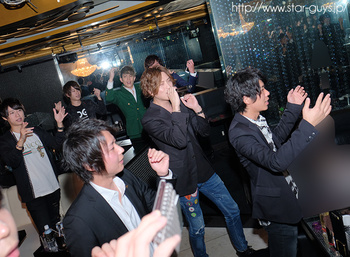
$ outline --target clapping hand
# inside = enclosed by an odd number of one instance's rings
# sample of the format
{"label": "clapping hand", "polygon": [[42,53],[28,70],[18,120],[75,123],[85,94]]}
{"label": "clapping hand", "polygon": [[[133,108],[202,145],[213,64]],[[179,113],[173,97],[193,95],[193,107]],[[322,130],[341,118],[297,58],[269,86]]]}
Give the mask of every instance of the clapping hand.
{"label": "clapping hand", "polygon": [[331,108],[331,103],[330,94],[328,94],[323,98],[324,94],[320,93],[318,97],[314,107],[310,109],[310,99],[306,98],[304,107],[302,111],[303,116],[303,120],[304,119],[314,126],[318,125],[331,111],[332,107]]}
{"label": "clapping hand", "polygon": [[305,92],[304,87],[302,87],[298,85],[295,89],[291,89],[288,94],[287,97],[287,101],[290,103],[300,105],[303,103],[306,98],[308,94]]}

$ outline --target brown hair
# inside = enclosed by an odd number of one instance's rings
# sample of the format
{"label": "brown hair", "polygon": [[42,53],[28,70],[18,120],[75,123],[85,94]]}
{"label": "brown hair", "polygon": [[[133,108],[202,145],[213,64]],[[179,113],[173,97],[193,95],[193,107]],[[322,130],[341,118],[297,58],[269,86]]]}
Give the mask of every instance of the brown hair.
{"label": "brown hair", "polygon": [[68,95],[69,97],[71,94],[71,87],[72,87],[77,90],[82,91],[80,85],[75,81],[69,81],[63,86],[63,90],[64,96]]}
{"label": "brown hair", "polygon": [[136,73],[133,67],[131,66],[130,66],[127,65],[123,67],[120,71],[120,78],[122,78],[122,75],[125,74],[130,74],[130,75],[135,77],[136,75]]}
{"label": "brown hair", "polygon": [[164,72],[170,79],[174,86],[176,82],[170,73],[166,68],[162,66],[158,66],[158,67],[146,69],[143,73],[140,80],[141,84],[141,88],[143,93],[145,97],[154,97],[158,92],[161,81],[161,72]]}

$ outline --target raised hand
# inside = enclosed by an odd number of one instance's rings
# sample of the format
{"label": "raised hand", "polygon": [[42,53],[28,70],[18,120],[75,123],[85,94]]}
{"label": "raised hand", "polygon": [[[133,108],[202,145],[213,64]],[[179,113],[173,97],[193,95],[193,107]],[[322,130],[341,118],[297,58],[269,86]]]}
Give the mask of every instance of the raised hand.
{"label": "raised hand", "polygon": [[22,138],[23,142],[24,142],[27,136],[33,133],[33,131],[34,127],[28,127],[27,129],[28,122],[23,122],[21,126],[20,133],[20,138],[19,142]]}
{"label": "raised hand", "polygon": [[112,82],[113,82],[115,74],[115,72],[117,68],[113,67],[112,67],[109,72],[109,81]]}
{"label": "raised hand", "polygon": [[174,112],[175,111],[180,111],[180,98],[177,91],[176,92],[176,87],[175,87],[172,86],[167,89],[167,94],[171,103]]}
{"label": "raised hand", "polygon": [[[57,123],[58,127],[63,127],[63,121],[65,117],[66,117],[68,113],[65,112],[65,108],[63,106],[59,109],[61,110],[56,110],[56,108],[53,108],[54,117]],[[56,104],[55,105],[56,107]]]}
{"label": "raised hand", "polygon": [[318,97],[314,107],[310,109],[310,99],[306,98],[304,107],[302,111],[303,116],[303,120],[304,119],[314,126],[318,125],[331,111],[332,107],[331,108],[331,103],[330,94],[328,94],[323,98],[324,94],[320,93]]}
{"label": "raised hand", "polygon": [[62,106],[63,106],[61,101],[60,101],[56,103],[54,103],[56,111],[60,112],[59,111],[61,110]]}
{"label": "raised hand", "polygon": [[298,85],[295,89],[291,89],[288,94],[287,97],[287,101],[290,103],[300,105],[303,103],[307,96],[307,94],[304,89],[305,88]]}
{"label": "raised hand", "polygon": [[155,170],[158,176],[167,176],[169,171],[169,155],[161,151],[155,150],[157,149],[150,148],[148,152],[148,156],[149,162],[153,170]]}
{"label": "raised hand", "polygon": [[191,109],[196,112],[196,113],[201,111],[202,109],[200,105],[199,105],[197,100],[195,96],[191,94],[185,94],[181,99],[181,100],[185,106]]}
{"label": "raised hand", "polygon": [[189,72],[191,73],[195,73],[194,63],[192,59],[191,59],[186,62],[186,66]]}
{"label": "raised hand", "polygon": [[100,95],[101,92],[100,89],[96,88],[93,89],[94,95],[99,99],[97,100],[102,100],[102,99]]}

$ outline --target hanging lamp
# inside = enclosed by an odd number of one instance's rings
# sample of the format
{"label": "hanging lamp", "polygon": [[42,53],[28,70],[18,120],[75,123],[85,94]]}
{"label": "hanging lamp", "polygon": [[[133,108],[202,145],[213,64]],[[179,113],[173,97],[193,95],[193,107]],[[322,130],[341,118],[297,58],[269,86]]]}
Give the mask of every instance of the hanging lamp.
{"label": "hanging lamp", "polygon": [[77,61],[77,68],[71,71],[72,74],[78,77],[86,77],[90,75],[97,69],[97,65],[92,65],[88,62],[87,58],[82,58]]}

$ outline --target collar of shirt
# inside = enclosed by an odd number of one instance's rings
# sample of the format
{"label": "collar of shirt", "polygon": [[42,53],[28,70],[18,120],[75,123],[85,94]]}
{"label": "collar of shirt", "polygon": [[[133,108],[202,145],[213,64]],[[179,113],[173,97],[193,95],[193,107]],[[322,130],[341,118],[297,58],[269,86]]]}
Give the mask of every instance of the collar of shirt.
{"label": "collar of shirt", "polygon": [[91,182],[90,183],[99,194],[103,197],[113,210],[119,218],[124,224],[126,228],[130,231],[138,227],[140,223],[141,219],[137,211],[131,202],[125,194],[125,183],[118,177],[114,177],[113,181],[120,191],[120,194],[118,191],[104,188],[95,184]]}
{"label": "collar of shirt", "polygon": [[244,117],[254,124],[257,125],[258,128],[261,132],[272,149],[276,152],[277,149],[273,141],[272,134],[272,133],[269,127],[265,118],[261,115],[259,115],[257,120],[254,120],[245,116]]}
{"label": "collar of shirt", "polygon": [[123,85],[124,88],[132,94],[135,95],[136,93],[136,91],[134,86],[131,88],[127,88],[127,87]]}
{"label": "collar of shirt", "polygon": [[128,88],[123,85],[124,88],[132,94],[135,100],[136,101],[137,101],[136,90],[134,85],[132,88]]}
{"label": "collar of shirt", "polygon": [[[104,187],[102,187],[90,181],[90,185],[99,193],[101,194],[108,203],[111,202],[115,194],[118,194],[118,192],[114,190],[108,189]],[[124,196],[125,190],[125,184],[117,175],[113,180],[113,181],[119,190],[121,194],[121,196]]]}
{"label": "collar of shirt", "polygon": [[243,115],[241,115],[253,123],[259,126],[267,125],[266,119],[261,115],[258,116],[257,120],[252,119]]}

